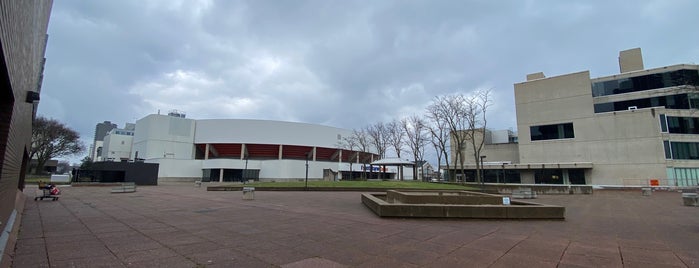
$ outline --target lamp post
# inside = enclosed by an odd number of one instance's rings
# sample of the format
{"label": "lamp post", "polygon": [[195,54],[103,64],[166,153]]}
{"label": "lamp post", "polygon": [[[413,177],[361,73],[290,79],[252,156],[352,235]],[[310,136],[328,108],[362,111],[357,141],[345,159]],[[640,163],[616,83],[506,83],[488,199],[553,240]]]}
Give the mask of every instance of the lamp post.
{"label": "lamp post", "polygon": [[481,184],[484,184],[484,171],[483,164],[484,160],[486,157],[485,155],[481,155],[480,158],[480,180]]}
{"label": "lamp post", "polygon": [[306,153],[305,162],[305,189],[307,192],[308,188],[308,172],[309,166],[308,161],[310,153]]}

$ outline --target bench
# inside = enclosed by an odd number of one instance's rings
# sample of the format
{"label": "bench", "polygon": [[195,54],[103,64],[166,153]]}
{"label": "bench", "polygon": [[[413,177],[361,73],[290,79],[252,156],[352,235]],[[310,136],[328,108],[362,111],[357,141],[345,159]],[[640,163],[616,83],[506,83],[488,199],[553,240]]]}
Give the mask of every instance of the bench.
{"label": "bench", "polygon": [[126,183],[122,183],[120,186],[112,188],[111,193],[131,193],[136,191],[136,186],[134,182],[124,182]]}
{"label": "bench", "polygon": [[520,188],[518,189],[513,189],[512,192],[512,198],[523,199],[533,199],[537,198],[537,193],[530,188]]}

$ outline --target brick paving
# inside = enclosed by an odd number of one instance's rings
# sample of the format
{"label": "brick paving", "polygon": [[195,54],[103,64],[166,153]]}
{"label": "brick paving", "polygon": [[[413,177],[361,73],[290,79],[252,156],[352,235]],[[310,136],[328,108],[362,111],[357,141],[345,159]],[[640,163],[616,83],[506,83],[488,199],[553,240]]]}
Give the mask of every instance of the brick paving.
{"label": "brick paving", "polygon": [[[59,201],[36,201],[27,199],[12,267],[606,267],[699,267],[699,207],[683,207],[680,192],[655,192],[650,196],[642,196],[640,191],[597,191],[592,195],[539,196],[537,202],[566,206],[566,221],[458,220],[380,218],[360,203],[360,192],[256,192],[255,200],[242,200],[242,192],[213,192],[183,184],[141,187],[135,193],[111,194],[109,187],[65,187]],[[28,190],[27,197],[32,198],[33,190]]]}

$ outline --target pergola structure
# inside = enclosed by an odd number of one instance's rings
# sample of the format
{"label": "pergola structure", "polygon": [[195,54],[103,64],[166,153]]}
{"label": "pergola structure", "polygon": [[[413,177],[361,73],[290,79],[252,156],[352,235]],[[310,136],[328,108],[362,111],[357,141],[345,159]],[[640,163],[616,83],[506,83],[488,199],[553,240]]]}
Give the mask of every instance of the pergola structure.
{"label": "pergola structure", "polygon": [[[398,158],[383,158],[385,159],[378,160],[371,163],[371,165],[384,167],[383,170],[387,170],[384,168],[387,166],[397,166],[398,168],[398,173],[397,175],[399,180],[403,181],[404,180],[404,176],[403,167],[408,166],[413,167],[414,169],[415,163],[411,161]],[[415,179],[417,178],[412,178]]]}

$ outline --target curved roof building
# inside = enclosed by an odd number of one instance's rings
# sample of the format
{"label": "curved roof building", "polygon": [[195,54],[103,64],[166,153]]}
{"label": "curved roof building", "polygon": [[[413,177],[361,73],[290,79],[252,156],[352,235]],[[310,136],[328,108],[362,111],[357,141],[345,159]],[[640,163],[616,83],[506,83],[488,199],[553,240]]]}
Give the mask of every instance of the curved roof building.
{"label": "curved roof building", "polygon": [[[312,124],[265,120],[227,119],[194,120],[175,115],[158,115],[152,114],[137,121],[130,158],[140,161],[160,164],[159,180],[184,180],[201,179],[205,181],[234,181],[247,180],[282,181],[306,179],[306,164],[308,161],[308,178],[312,180],[335,180],[363,170],[363,165],[378,159],[376,154],[342,149],[340,143],[344,137],[352,135],[351,130]],[[394,175],[395,171],[388,170],[388,176]]]}

